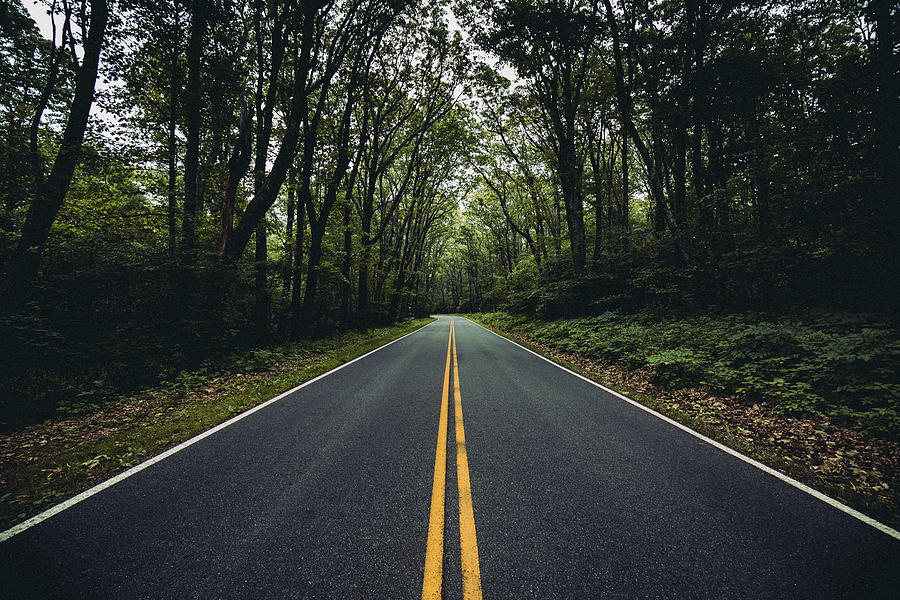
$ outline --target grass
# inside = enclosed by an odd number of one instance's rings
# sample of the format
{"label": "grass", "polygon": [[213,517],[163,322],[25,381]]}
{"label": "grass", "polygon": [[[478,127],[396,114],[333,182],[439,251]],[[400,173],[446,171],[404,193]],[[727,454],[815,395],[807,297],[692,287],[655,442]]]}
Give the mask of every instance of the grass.
{"label": "grass", "polygon": [[67,417],[0,436],[0,531],[49,507],[298,385],[423,326],[435,319],[419,319],[365,332],[352,332],[325,339],[288,345],[274,349],[258,350],[235,356],[217,366],[210,365],[198,371],[182,373],[171,381],[128,398],[113,398],[88,410],[73,408]]}

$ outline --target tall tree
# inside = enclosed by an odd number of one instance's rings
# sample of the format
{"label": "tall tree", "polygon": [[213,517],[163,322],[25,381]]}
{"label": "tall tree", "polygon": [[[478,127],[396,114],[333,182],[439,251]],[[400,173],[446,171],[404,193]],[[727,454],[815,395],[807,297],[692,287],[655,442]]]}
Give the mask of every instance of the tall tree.
{"label": "tall tree", "polygon": [[[14,290],[26,285],[38,274],[42,254],[53,223],[63,203],[80,157],[81,148],[93,100],[100,55],[102,49],[109,17],[109,7],[106,0],[83,0],[80,10],[75,14],[71,10],[66,11],[64,29],[69,32],[69,48],[60,47],[57,52],[72,52],[71,58],[77,66],[73,96],[57,154],[49,174],[38,173],[35,182],[36,188],[9,271],[9,276]],[[72,20],[77,21],[81,34],[77,42],[72,35]],[[76,42],[81,43],[83,54],[79,61],[74,49]],[[35,114],[35,121],[40,122],[41,104]]]}
{"label": "tall tree", "polygon": [[[360,242],[362,249],[358,270],[357,293],[358,322],[365,327],[369,321],[371,250],[382,238],[407,190],[413,174],[412,169],[426,135],[453,107],[466,70],[466,63],[462,45],[459,40],[451,40],[439,8],[426,3],[418,15],[419,21],[400,22],[395,29],[387,33],[364,88],[363,137],[361,141],[360,190],[354,196],[361,227]],[[397,185],[385,185],[390,171],[402,158],[404,167],[396,177]],[[418,54],[410,54],[405,51],[410,39],[423,51]],[[382,202],[376,207],[376,197],[380,194]]]}
{"label": "tall tree", "polygon": [[184,205],[182,225],[182,246],[181,257],[183,263],[189,265],[194,262],[196,247],[196,223],[198,207],[200,152],[200,142],[203,107],[203,96],[201,86],[201,74],[204,43],[208,26],[209,10],[208,0],[191,0],[191,19],[190,32],[187,49],[187,76],[185,92],[186,134],[186,145],[184,161]]}

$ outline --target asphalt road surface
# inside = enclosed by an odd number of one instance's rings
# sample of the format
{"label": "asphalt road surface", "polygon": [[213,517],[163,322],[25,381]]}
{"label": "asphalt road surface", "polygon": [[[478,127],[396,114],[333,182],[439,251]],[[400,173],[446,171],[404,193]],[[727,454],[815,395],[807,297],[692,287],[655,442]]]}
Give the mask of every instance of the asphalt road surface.
{"label": "asphalt road surface", "polygon": [[463,319],[441,317],[437,322],[305,386],[0,543],[0,598],[376,598],[750,598],[900,598],[900,540]]}

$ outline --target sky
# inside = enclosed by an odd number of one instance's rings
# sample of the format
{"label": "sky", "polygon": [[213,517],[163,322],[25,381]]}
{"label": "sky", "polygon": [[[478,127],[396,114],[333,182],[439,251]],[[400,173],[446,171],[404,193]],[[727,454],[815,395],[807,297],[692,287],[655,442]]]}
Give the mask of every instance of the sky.
{"label": "sky", "polygon": [[48,39],[52,39],[52,29],[50,19],[47,13],[48,9],[46,5],[40,3],[35,0],[23,0],[23,4],[28,11],[32,18],[36,23],[42,35]]}
{"label": "sky", "polygon": [[[48,39],[52,39],[52,26],[48,11],[47,5],[35,0],[23,0],[23,4],[37,25],[42,35]],[[512,67],[506,65],[498,66],[498,62],[497,58],[476,50],[476,55],[492,65],[500,74],[508,79],[515,84],[520,81],[515,71]],[[450,31],[459,31],[464,39],[468,37],[467,33],[459,24],[451,9],[447,7],[445,12],[447,17]]]}

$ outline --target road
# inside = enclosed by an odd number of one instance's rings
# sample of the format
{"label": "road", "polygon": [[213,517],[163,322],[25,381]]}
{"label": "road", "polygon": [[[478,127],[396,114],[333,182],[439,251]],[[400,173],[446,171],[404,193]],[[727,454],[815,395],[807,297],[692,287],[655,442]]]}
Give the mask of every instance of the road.
{"label": "road", "polygon": [[723,450],[461,318],[440,320],[301,388],[0,543],[0,598],[423,598],[791,598],[897,598],[900,587],[900,541]]}

